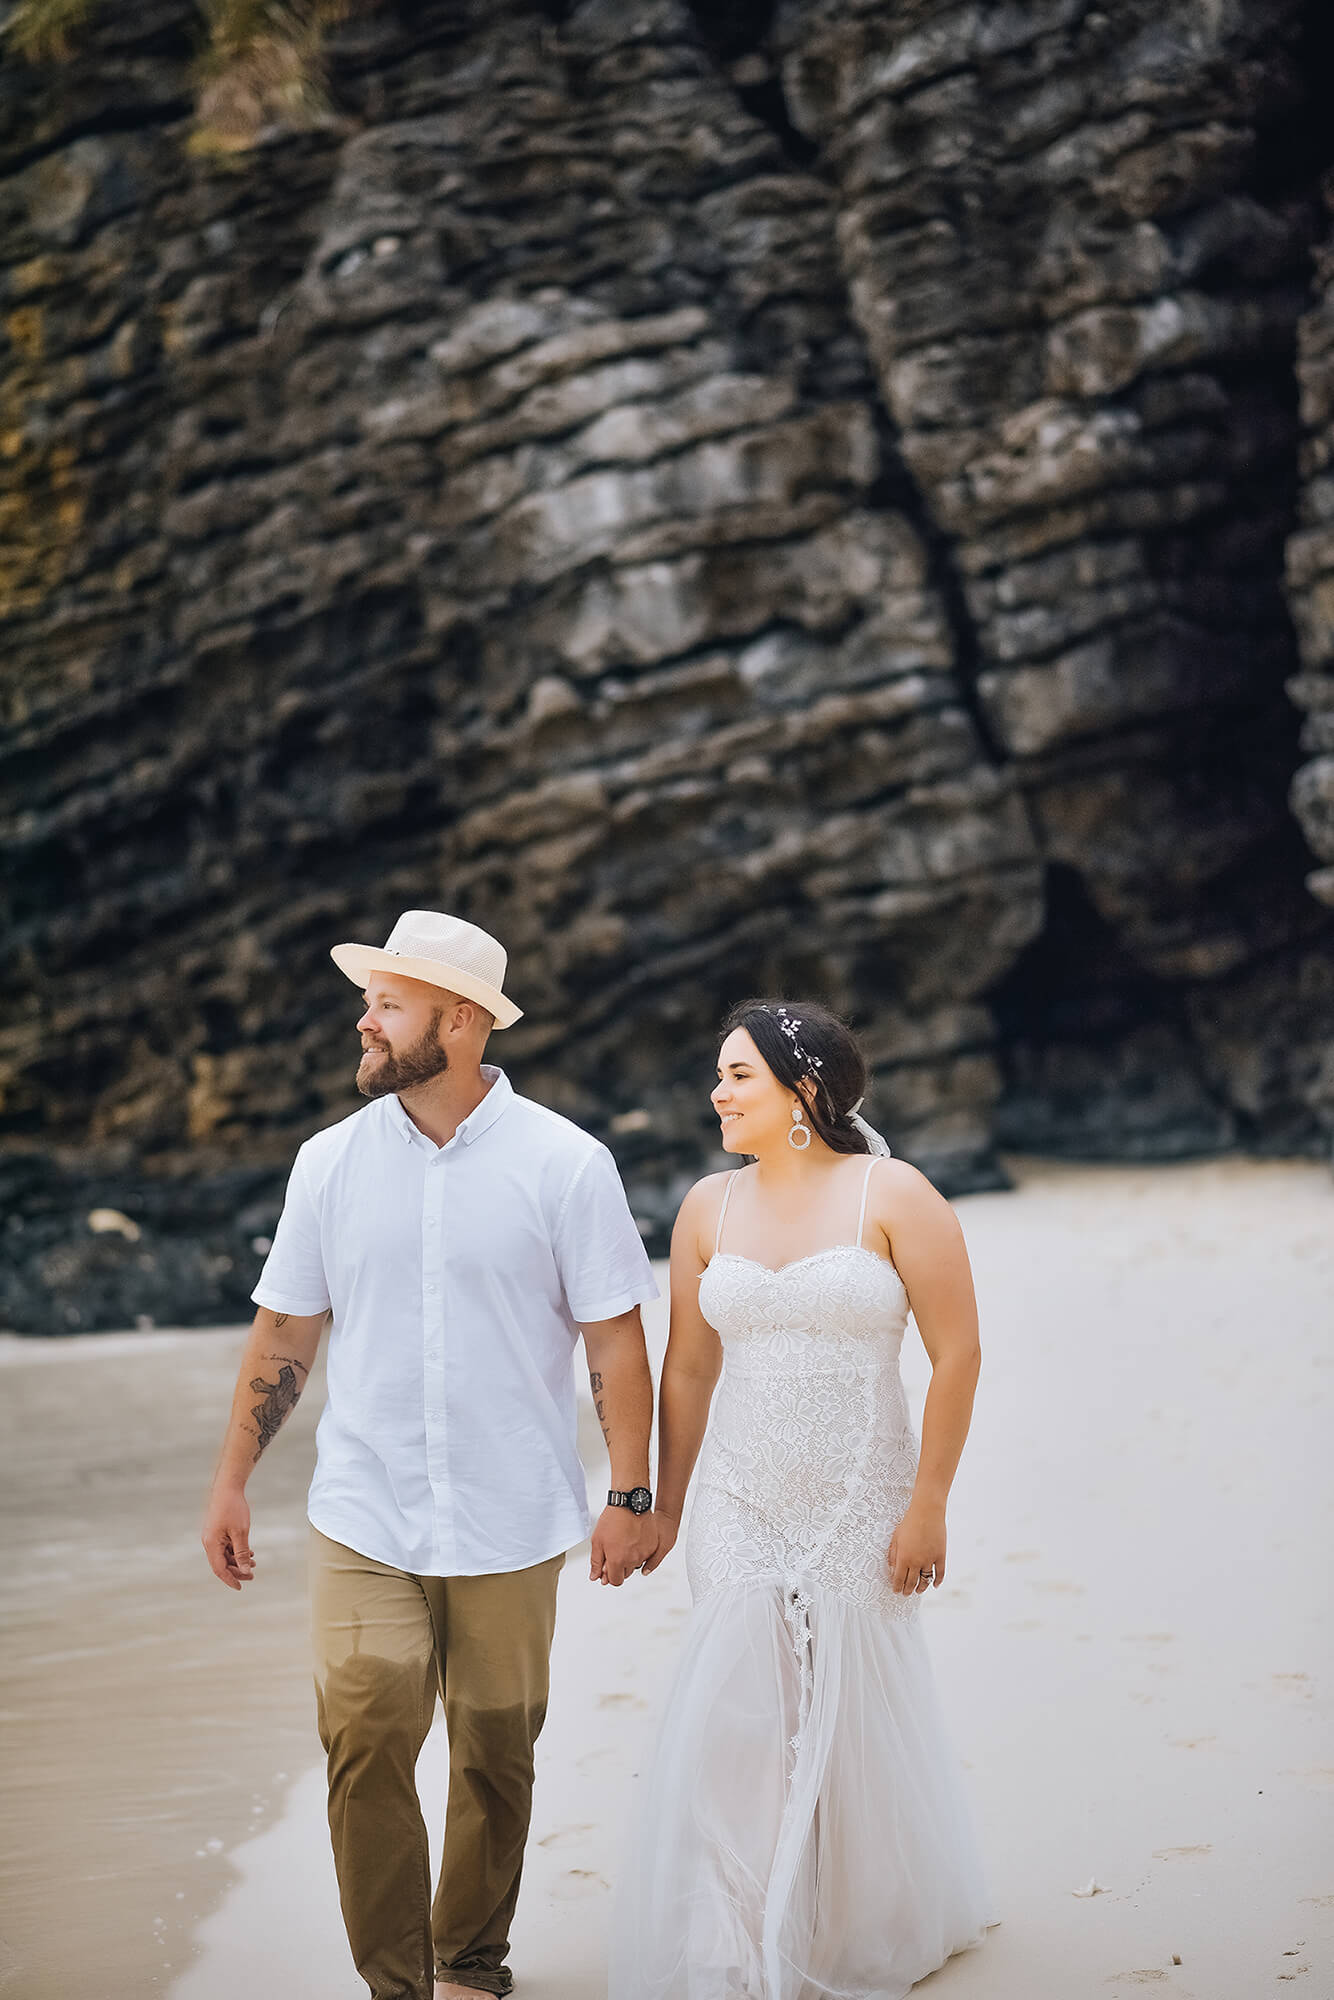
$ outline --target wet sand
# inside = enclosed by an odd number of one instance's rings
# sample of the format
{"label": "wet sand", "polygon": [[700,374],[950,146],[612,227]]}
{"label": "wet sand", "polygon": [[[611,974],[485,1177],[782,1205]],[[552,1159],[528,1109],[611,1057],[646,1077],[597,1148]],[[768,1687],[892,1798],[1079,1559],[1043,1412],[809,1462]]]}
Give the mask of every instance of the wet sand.
{"label": "wet sand", "polygon": [[[933,2000],[1067,2000],[1159,1990],[1195,2000],[1334,1993],[1334,1767],[1329,1690],[1330,1387],[1334,1358],[1334,1183],[1320,1166],[1226,1162],[1149,1170],[1020,1166],[1021,1192],[960,1202],[983,1302],[986,1359],[977,1417],[951,1507],[950,1575],[929,1604],[931,1650],[978,1811],[1000,1928],[916,1990]],[[3,1625],[0,1994],[58,2000],[357,2000],[334,1894],[306,1656],[303,1497],[321,1391],[318,1377],[251,1483],[259,1577],[240,1600],[211,1579],[197,1543],[198,1518],[243,1334],[237,1329],[0,1343],[0,1621]],[[589,1586],[575,1553],[563,1577],[550,1718],[540,1746],[535,1824],[512,1956],[524,2000],[602,2000],[608,1885],[688,1605],[680,1562],[619,1592]],[[439,1824],[445,1752],[437,1729],[420,1765],[428,1821]],[[918,1408],[928,1368],[910,1332],[904,1370]],[[592,1490],[606,1485],[590,1410],[584,1437]]]}

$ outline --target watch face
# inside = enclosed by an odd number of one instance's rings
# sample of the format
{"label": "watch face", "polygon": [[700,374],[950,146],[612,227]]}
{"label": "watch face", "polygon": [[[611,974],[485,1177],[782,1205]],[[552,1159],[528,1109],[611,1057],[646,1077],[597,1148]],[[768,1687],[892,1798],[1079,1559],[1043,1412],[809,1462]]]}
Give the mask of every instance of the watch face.
{"label": "watch face", "polygon": [[651,1491],[644,1488],[636,1488],[631,1491],[630,1498],[630,1509],[637,1514],[643,1514],[650,1510],[652,1503]]}

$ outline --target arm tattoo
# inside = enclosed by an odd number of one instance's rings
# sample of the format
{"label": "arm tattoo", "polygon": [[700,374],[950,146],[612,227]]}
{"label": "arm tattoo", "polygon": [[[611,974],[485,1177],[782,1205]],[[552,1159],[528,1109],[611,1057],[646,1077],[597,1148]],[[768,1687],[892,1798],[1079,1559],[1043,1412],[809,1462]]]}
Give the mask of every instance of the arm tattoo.
{"label": "arm tattoo", "polygon": [[603,1377],[599,1371],[590,1371],[590,1385],[593,1392],[595,1407],[606,1443],[610,1445],[610,1428],[605,1415],[603,1393]]}
{"label": "arm tattoo", "polygon": [[286,1312],[276,1315],[274,1323],[275,1328],[280,1327],[285,1324],[289,1316]]}
{"label": "arm tattoo", "polygon": [[[297,1403],[308,1370],[297,1360],[274,1356],[268,1358],[281,1362],[277,1382],[267,1382],[263,1376],[252,1378],[249,1387],[262,1398],[252,1409],[258,1440],[255,1457],[256,1462]],[[298,1381],[297,1369],[303,1379]]]}

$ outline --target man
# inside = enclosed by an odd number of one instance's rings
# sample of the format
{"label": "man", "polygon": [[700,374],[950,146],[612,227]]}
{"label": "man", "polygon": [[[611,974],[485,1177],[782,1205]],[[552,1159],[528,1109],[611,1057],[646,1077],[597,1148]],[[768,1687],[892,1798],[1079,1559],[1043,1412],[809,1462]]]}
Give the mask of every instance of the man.
{"label": "man", "polygon": [[[576,1449],[573,1350],[581,1330],[614,1486],[592,1536],[592,1578],[617,1586],[655,1552],[647,1469],[652,1393],[639,1307],[658,1293],[609,1151],[563,1118],[520,1096],[482,1057],[488,1035],[521,1017],[502,989],[507,955],[489,934],[451,915],[407,911],[382,949],[344,943],[331,955],[364,994],[358,1088],[373,1102],[300,1147],[272,1248],[253,1294],[257,1306],[202,1535],[214,1574],[237,1590],[254,1574],[245,1478],[298,1399],[331,1312],[327,1397],[310,1495],[312,1615],[320,1734],[328,1754],[329,1816],[343,1913],[354,1958],[375,2000],[432,2000],[465,2000],[511,1990],[507,1951],[530,1815],[534,1743],[544,1719],[558,1575],[566,1552],[588,1534],[584,1476]],[[451,1745],[443,1866],[433,1902],[414,1768],[440,1693]]]}

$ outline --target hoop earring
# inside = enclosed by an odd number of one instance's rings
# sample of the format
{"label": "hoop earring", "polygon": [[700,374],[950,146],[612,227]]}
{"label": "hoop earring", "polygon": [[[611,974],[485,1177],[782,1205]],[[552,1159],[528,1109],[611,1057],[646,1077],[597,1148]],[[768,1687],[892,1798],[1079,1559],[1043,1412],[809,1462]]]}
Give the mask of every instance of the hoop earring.
{"label": "hoop earring", "polygon": [[811,1145],[811,1131],[802,1121],[802,1113],[799,1105],[794,1103],[792,1107],[792,1123],[786,1135],[788,1144],[795,1150],[804,1151]]}

